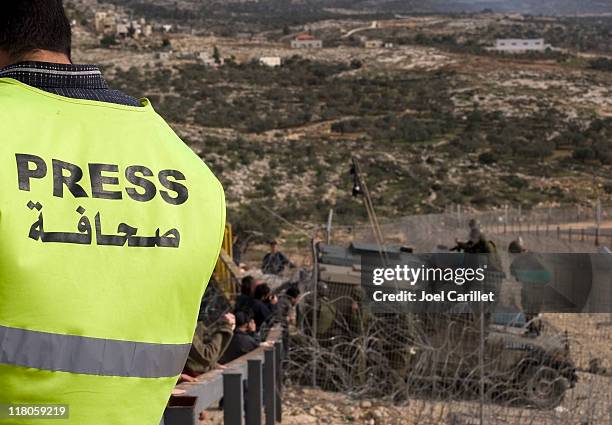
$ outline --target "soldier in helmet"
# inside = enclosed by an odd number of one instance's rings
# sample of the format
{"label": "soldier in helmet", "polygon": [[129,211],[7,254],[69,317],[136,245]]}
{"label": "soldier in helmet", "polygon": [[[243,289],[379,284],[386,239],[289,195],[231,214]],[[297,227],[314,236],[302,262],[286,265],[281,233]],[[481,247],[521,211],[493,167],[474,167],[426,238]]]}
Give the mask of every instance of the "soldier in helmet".
{"label": "soldier in helmet", "polygon": [[539,315],[543,301],[546,297],[546,291],[549,289],[537,283],[524,279],[519,279],[517,272],[520,268],[524,268],[527,263],[531,268],[538,269],[542,267],[536,260],[529,258],[518,259],[520,266],[514,262],[516,256],[520,258],[519,254],[523,254],[527,252],[522,237],[518,237],[509,243],[508,250],[512,263],[510,267],[511,272],[521,284],[521,304],[525,318],[528,324],[527,328],[532,334],[539,335],[541,331],[541,322],[535,320]]}
{"label": "soldier in helmet", "polygon": [[460,241],[457,239],[455,240],[456,246],[450,250],[452,251],[467,252],[472,250],[474,245],[478,242],[481,236],[480,228],[479,224],[476,219],[471,219],[468,224],[469,228],[468,237],[468,241]]}
{"label": "soldier in helmet", "polygon": [[513,254],[518,254],[526,252],[526,250],[524,246],[524,242],[521,236],[519,236],[519,237],[510,242],[509,246],[508,247],[508,253]]}

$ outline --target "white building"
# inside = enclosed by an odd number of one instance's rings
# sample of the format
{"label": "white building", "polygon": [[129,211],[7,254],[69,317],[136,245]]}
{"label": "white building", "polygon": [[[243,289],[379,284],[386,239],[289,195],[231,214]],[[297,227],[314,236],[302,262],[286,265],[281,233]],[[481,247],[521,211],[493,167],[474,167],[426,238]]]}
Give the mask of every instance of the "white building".
{"label": "white building", "polygon": [[299,35],[291,41],[291,47],[294,49],[308,49],[310,48],[315,49],[323,47],[322,40],[316,38],[308,34]]}
{"label": "white building", "polygon": [[282,63],[281,58],[282,57],[260,57],[259,60],[259,64],[262,65],[272,67],[280,67]]}
{"label": "white building", "polygon": [[545,43],[545,39],[542,38],[538,39],[497,39],[493,50],[501,52],[516,53],[522,53],[532,51],[544,51],[552,47],[551,45]]}
{"label": "white building", "polygon": [[366,40],[364,43],[364,47],[369,49],[376,48],[382,48],[384,44],[382,40]]}
{"label": "white building", "polygon": [[116,14],[111,11],[107,12],[96,12],[94,19],[94,27],[95,31],[99,34],[112,34],[116,32],[117,18]]}
{"label": "white building", "polygon": [[169,51],[163,51],[165,52],[160,52],[156,53],[156,58],[162,60],[162,61],[166,61],[171,59],[173,55],[173,52]]}
{"label": "white building", "polygon": [[117,24],[116,29],[116,35],[120,37],[125,38],[129,35],[129,27],[126,25],[128,24]]}

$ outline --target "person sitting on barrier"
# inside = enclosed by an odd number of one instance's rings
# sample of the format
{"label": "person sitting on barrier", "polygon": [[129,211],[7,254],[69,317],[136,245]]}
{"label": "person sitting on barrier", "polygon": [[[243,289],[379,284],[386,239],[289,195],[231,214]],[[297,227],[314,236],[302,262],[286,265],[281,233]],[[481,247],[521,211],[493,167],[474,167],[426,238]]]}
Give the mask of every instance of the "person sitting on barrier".
{"label": "person sitting on barrier", "polygon": [[263,283],[255,287],[253,306],[252,309],[257,331],[259,331],[262,325],[272,319],[277,307],[278,299],[275,295],[271,293],[271,289],[267,284]]}
{"label": "person sitting on barrier", "polygon": [[236,321],[235,317],[232,313],[228,313],[223,316],[214,324],[210,327],[206,327],[203,322],[198,322],[187,361],[184,370],[185,373],[191,376],[196,376],[207,372],[218,366],[218,362],[228,347],[232,339]]}
{"label": "person sitting on barrier", "polygon": [[255,323],[252,315],[244,311],[240,311],[235,314],[236,320],[236,327],[230,343],[219,361],[220,364],[226,364],[246,354],[259,347],[260,343],[259,339],[254,335],[255,331]]}
{"label": "person sitting on barrier", "polygon": [[259,283],[251,274],[246,276],[241,279],[240,293],[236,299],[234,308],[234,312],[251,310],[253,307],[253,302],[254,300],[253,295],[256,287]]}

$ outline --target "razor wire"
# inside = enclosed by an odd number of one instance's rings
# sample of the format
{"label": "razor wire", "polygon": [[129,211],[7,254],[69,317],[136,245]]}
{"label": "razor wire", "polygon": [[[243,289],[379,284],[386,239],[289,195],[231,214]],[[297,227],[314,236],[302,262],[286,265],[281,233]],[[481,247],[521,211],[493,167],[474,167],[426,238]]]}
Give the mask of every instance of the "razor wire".
{"label": "razor wire", "polygon": [[[383,399],[408,408],[421,420],[407,423],[478,423],[479,409],[483,409],[484,423],[516,424],[523,423],[599,424],[609,423],[612,400],[612,377],[608,371],[612,360],[609,331],[599,326],[606,315],[545,315],[541,319],[541,335],[537,336],[539,351],[520,350],[521,339],[528,338],[510,325],[491,328],[481,335],[478,317],[473,315],[373,315],[362,304],[355,308],[356,301],[351,289],[333,284],[329,296],[319,300],[322,310],[334,306],[333,320],[319,320],[318,330],[309,319],[311,298],[308,294],[300,304],[303,310],[302,320],[291,335],[289,353],[284,369],[288,383],[295,385],[311,385],[313,358],[317,362],[316,384],[324,390],[341,392],[361,399]],[[575,367],[578,381],[571,390],[565,376],[572,373]],[[555,358],[562,355],[557,350],[566,345],[571,348],[567,358]],[[483,363],[479,364],[479,345],[482,341],[486,346]],[[479,389],[480,372],[484,372],[483,393]]]}
{"label": "razor wire", "polygon": [[[311,386],[314,380],[321,389],[341,392],[359,399],[384,399],[411,413],[397,422],[403,424],[608,424],[612,418],[612,348],[608,314],[543,314],[536,318],[539,333],[534,335],[527,324],[483,322],[477,314],[373,314],[364,303],[354,285],[328,282],[322,292],[313,276],[302,276],[300,285],[304,295],[298,307],[300,313],[296,327],[292,328],[288,355],[284,369],[288,384]],[[380,220],[385,243],[409,246],[417,252],[431,252],[454,245],[454,240],[467,238],[467,222],[475,217],[484,233],[496,244],[502,263],[508,264],[507,245],[521,235],[528,250],[539,252],[597,252],[593,240],[568,239],[556,231],[597,225],[594,209],[576,207],[527,211],[516,209],[457,215],[456,211],[442,214],[405,217],[394,220]],[[329,237],[332,244],[347,245],[356,240],[374,242],[374,237],[368,225],[332,226]],[[502,297],[505,303],[520,305],[520,286],[505,280]],[[600,220],[604,222],[612,208],[601,208]],[[572,373],[578,378],[574,388],[569,380]]]}

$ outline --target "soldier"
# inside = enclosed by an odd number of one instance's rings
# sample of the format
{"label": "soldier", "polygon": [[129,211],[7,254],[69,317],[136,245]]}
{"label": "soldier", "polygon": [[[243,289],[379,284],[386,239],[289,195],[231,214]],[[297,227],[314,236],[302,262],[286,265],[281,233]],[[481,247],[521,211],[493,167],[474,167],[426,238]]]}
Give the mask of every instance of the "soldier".
{"label": "soldier", "polygon": [[261,269],[264,274],[268,274],[277,275],[281,274],[287,266],[294,267],[293,263],[280,251],[278,249],[278,243],[275,239],[270,242],[270,252],[263,257],[262,262]]}
{"label": "soldier", "polygon": [[[320,281],[317,284],[317,327],[316,337],[321,338],[327,338],[333,336],[334,328],[334,324],[336,321],[337,311],[337,307],[335,303],[329,299],[329,289],[326,283]],[[305,307],[302,318],[311,330],[314,325],[313,320],[313,300],[311,300]]]}
{"label": "soldier", "polygon": [[527,325],[527,329],[531,334],[538,335],[541,333],[541,322],[537,319],[542,308],[542,303],[549,288],[537,283],[526,280],[524,273],[522,280],[518,278],[519,274],[517,272],[521,269],[528,267],[534,270],[542,269],[542,265],[533,257],[527,258],[519,255],[527,252],[522,237],[519,237],[509,243],[508,250],[511,262],[510,271],[521,284],[521,304]]}
{"label": "soldier", "polygon": [[513,254],[519,254],[527,251],[524,247],[524,242],[521,236],[520,236],[512,241],[511,241],[508,247],[508,253]]}
{"label": "soldier", "polygon": [[481,235],[480,231],[480,227],[478,223],[475,219],[471,219],[468,224],[469,228],[468,237],[468,241],[460,241],[457,239],[455,240],[456,246],[450,250],[452,251],[465,251],[471,248],[477,242]]}

